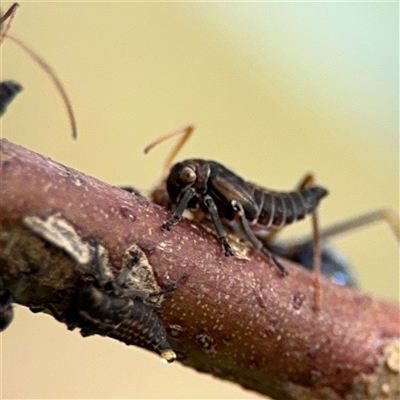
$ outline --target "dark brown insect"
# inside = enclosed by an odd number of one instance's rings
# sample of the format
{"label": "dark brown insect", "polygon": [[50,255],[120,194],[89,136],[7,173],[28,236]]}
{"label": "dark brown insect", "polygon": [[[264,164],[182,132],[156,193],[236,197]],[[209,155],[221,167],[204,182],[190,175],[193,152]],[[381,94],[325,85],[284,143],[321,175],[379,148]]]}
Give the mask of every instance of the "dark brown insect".
{"label": "dark brown insect", "polygon": [[308,186],[292,192],[277,192],[268,190],[247,182],[217,162],[198,159],[190,159],[176,164],[171,168],[167,181],[167,189],[171,202],[175,209],[172,217],[164,223],[163,228],[168,230],[180,220],[185,209],[199,210],[210,215],[218,238],[227,256],[234,254],[226,238],[224,225],[237,222],[239,229],[252,245],[256,249],[269,259],[272,259],[285,276],[286,270],[256,236],[254,232],[259,231],[270,231],[278,229],[302,219],[316,209],[320,200],[328,193],[326,189],[316,185]]}
{"label": "dark brown insect", "polygon": [[[326,189],[314,184],[315,180],[312,175],[308,175],[300,182],[295,191],[286,193],[271,191],[245,181],[219,163],[197,159],[186,160],[170,168],[176,155],[193,132],[193,125],[187,125],[162,137],[151,144],[145,149],[146,153],[161,142],[177,135],[183,135],[167,158],[164,169],[164,177],[161,183],[152,191],[151,196],[156,203],[174,209],[174,215],[162,225],[164,229],[169,229],[179,221],[185,208],[195,210],[194,219],[202,224],[210,217],[226,254],[233,254],[224,236],[224,228],[231,229],[248,239],[253,246],[268,258],[272,259],[284,275],[285,270],[275,257],[274,253],[301,263],[305,268],[314,270],[315,308],[320,308],[320,296],[319,277],[320,271],[331,278],[336,283],[351,286],[355,284],[355,279],[348,264],[335,251],[324,246],[321,251],[320,241],[357,228],[362,227],[374,222],[383,220],[389,224],[398,240],[400,240],[399,218],[391,209],[376,210],[340,222],[324,229],[320,232],[318,228],[317,207],[319,202],[327,193]],[[308,213],[312,215],[313,235],[301,241],[287,244],[274,244],[274,236],[283,227],[305,217]]]}
{"label": "dark brown insect", "polygon": [[143,300],[139,297],[117,294],[112,291],[90,286],[90,287],[80,290],[72,300],[70,307],[64,315],[65,322],[71,330],[79,326],[81,335],[85,337],[96,334],[104,336],[109,336],[129,344],[136,344],[156,352],[160,354],[162,358],[169,362],[175,361],[176,356],[167,340],[167,335],[163,323],[151,307],[143,303]]}
{"label": "dark brown insect", "polygon": [[[97,278],[92,284],[79,289],[72,298],[67,309],[60,314],[52,305],[45,305],[57,320],[65,323],[70,330],[80,328],[81,335],[85,337],[95,334],[112,337],[129,345],[134,344],[158,353],[168,362],[172,362],[177,358],[167,339],[167,334],[162,322],[153,309],[142,301],[150,296],[158,296],[174,289],[169,287],[165,291],[158,293],[149,293],[124,288],[125,281],[130,272],[125,267],[114,280],[107,277],[101,260],[96,251],[94,262],[97,270]],[[133,259],[129,268],[135,267]]]}
{"label": "dark brown insect", "polygon": [[[256,250],[275,263],[284,276],[288,273],[283,266],[257,236],[262,232],[275,232],[287,225],[302,219],[307,215],[312,214],[314,231],[317,232],[316,210],[320,200],[328,194],[326,189],[313,183],[315,179],[310,175],[306,176],[295,191],[287,192],[280,192],[272,191],[254,184],[243,179],[219,163],[200,159],[188,159],[172,166],[166,179],[166,186],[173,213],[172,217],[163,224],[163,229],[168,230],[180,220],[185,210],[189,209],[210,217],[218,238],[227,256],[233,255],[232,249],[226,238],[225,227],[233,225],[235,230],[247,239]],[[165,140],[176,135],[183,135],[167,160],[165,169],[169,168],[175,156],[193,132],[193,125],[188,125],[162,137],[151,144],[145,149],[146,153],[155,146]],[[317,233],[315,237],[314,260],[319,264],[319,243]],[[319,282],[315,281],[316,293],[318,293]],[[319,293],[315,301],[319,305]]]}
{"label": "dark brown insect", "polygon": [[57,90],[61,96],[67,111],[70,122],[72,135],[75,140],[77,136],[77,127],[75,118],[71,103],[64,87],[53,68],[39,55],[21,40],[8,34],[12,21],[15,16],[18,7],[18,3],[14,3],[5,13],[0,19],[0,45],[4,40],[6,38],[15,43],[31,57],[46,73],[50,77],[57,89]]}

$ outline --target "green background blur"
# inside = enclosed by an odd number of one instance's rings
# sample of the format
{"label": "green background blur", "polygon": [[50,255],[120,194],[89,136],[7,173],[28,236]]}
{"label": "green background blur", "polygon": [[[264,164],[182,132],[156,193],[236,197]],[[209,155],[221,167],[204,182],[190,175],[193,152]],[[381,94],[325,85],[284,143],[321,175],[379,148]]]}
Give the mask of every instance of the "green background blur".
{"label": "green background blur", "polygon": [[[399,17],[399,5],[394,3],[62,3],[22,2],[10,33],[22,39],[39,53],[57,70],[71,98],[78,122],[78,142],[71,139],[67,117],[61,101],[48,77],[14,44],[6,40],[2,47],[1,79],[17,79],[25,88],[9,107],[1,122],[1,136],[111,184],[133,184],[145,192],[157,182],[172,142],[161,146],[148,156],[143,156],[143,148],[156,137],[187,122],[195,123],[197,131],[178,158],[197,157],[218,160],[245,178],[267,187],[282,190],[292,188],[307,171],[314,171],[320,183],[330,189],[330,196],[323,200],[320,210],[321,226],[380,206],[399,207]],[[167,367],[153,354],[100,337],[82,339],[47,316],[33,314],[21,307],[16,307],[15,323],[1,336],[2,398],[258,398],[255,394],[174,364]],[[399,301],[399,250],[393,235],[384,223],[332,241],[354,266],[364,290],[382,298]],[[286,237],[309,232],[310,221],[285,230]],[[2,2],[3,11],[11,4]]]}

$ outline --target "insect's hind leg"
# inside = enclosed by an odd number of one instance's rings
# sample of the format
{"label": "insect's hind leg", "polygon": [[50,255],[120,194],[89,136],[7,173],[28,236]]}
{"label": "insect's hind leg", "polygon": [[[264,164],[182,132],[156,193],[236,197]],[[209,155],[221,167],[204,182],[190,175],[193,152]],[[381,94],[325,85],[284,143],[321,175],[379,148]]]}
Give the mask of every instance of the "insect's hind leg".
{"label": "insect's hind leg", "polygon": [[[320,285],[321,265],[321,237],[319,231],[319,221],[317,208],[311,213],[312,231],[313,257],[313,276],[314,298],[314,308],[317,312],[321,307],[321,289]],[[316,184],[316,179],[314,175],[309,173],[304,176],[296,187],[297,190],[301,190],[305,188]]]}
{"label": "insect's hind leg", "polygon": [[[346,220],[340,221],[320,230],[320,236],[321,240],[327,239],[359,228],[362,228],[373,223],[383,221],[387,223],[390,227],[398,242],[400,242],[400,222],[399,217],[394,210],[386,208],[373,210]],[[306,238],[302,243],[308,242],[311,238]]]}
{"label": "insect's hind leg", "polygon": [[264,245],[254,234],[248,224],[243,207],[238,201],[232,200],[231,204],[235,212],[237,213],[241,227],[247,238],[255,249],[260,252],[268,259],[274,262],[274,263],[278,268],[284,277],[288,274],[286,270],[279,262],[276,258]]}

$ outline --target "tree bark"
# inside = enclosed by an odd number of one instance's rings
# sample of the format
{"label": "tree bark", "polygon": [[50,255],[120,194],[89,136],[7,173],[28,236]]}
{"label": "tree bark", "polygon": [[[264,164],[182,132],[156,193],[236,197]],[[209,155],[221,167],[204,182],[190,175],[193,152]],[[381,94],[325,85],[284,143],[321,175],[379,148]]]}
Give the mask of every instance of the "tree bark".
{"label": "tree bark", "polygon": [[[142,197],[106,184],[7,141],[1,139],[0,258],[0,276],[3,289],[13,292],[15,303],[30,307],[40,307],[50,303],[61,310],[66,308],[71,297],[89,275],[82,266],[86,263],[84,255],[72,257],[70,251],[32,230],[31,221],[55,218],[73,227],[80,244],[90,243],[93,237],[106,249],[110,263],[115,270],[120,269],[127,249],[136,244],[146,256],[160,288],[172,283],[176,284],[176,290],[167,295],[158,313],[170,335],[169,340],[182,363],[196,369],[237,383],[248,389],[279,399],[362,399],[399,398],[400,312],[398,306],[377,300],[355,290],[337,286],[325,278],[321,278],[322,308],[318,313],[313,308],[312,275],[304,269],[286,260],[280,260],[290,274],[282,279],[276,267],[246,248],[247,256],[241,258],[224,256],[218,243],[212,234],[186,220],[182,221],[169,232],[162,231],[161,226],[168,216],[165,210]],[[21,273],[26,277],[16,291]]]}

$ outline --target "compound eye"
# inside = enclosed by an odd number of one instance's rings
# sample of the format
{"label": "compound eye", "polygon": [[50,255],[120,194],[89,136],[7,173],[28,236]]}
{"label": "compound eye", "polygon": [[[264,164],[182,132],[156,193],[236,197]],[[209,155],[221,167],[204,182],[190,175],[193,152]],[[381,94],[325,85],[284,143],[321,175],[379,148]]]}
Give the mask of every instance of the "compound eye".
{"label": "compound eye", "polygon": [[184,183],[188,184],[193,183],[196,179],[196,174],[192,168],[188,167],[184,167],[180,173],[180,178]]}

